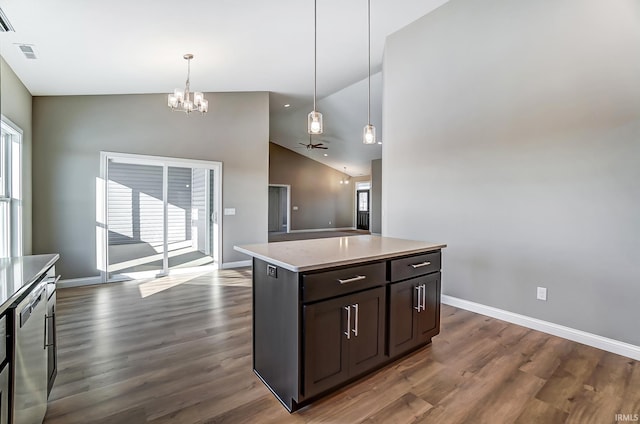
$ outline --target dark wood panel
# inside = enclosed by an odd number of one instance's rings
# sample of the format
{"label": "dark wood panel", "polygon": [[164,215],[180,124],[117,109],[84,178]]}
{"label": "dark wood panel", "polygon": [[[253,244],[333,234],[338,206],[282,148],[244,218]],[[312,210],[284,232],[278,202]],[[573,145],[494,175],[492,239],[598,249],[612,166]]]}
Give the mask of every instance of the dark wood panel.
{"label": "dark wood panel", "polygon": [[[372,369],[385,360],[384,348],[385,344],[386,324],[385,319],[386,299],[384,286],[369,290],[350,296],[350,301],[352,305],[357,305],[358,312],[357,337],[352,330],[352,337],[349,344],[349,370],[350,376],[355,376]],[[353,327],[355,329],[356,321],[354,316]]]}
{"label": "dark wood panel", "polygon": [[426,276],[417,278],[417,283],[423,286],[423,305],[425,309],[416,314],[418,325],[418,337],[422,343],[430,341],[432,337],[438,334],[440,330],[440,294],[441,288],[440,277],[441,273],[435,273]]}
{"label": "dark wood panel", "polygon": [[295,408],[295,403],[298,399],[298,387],[299,379],[298,372],[300,340],[299,336],[300,332],[298,314],[299,297],[298,274],[278,267],[276,277],[268,276],[267,271],[268,263],[254,258],[253,263],[254,270],[253,279],[254,294],[253,299],[253,312],[254,316],[253,341],[254,345],[253,352],[254,369],[261,378],[265,380],[287,408],[291,410]]}
{"label": "dark wood panel", "polygon": [[[347,380],[349,375],[348,364],[348,343],[351,338],[351,326],[346,317],[352,318],[344,308],[350,306],[349,300],[342,297],[325,301],[309,305],[305,305],[303,309],[304,331],[304,396],[308,398],[322,392]],[[346,336],[349,331],[349,340]]]}
{"label": "dark wood panel", "polygon": [[389,284],[389,316],[388,320],[389,324],[389,356],[394,357],[415,347],[417,342],[417,338],[418,330],[417,325],[416,308],[418,304],[418,284],[413,280],[408,280],[404,282]]}
{"label": "dark wood panel", "polygon": [[302,275],[303,289],[303,302],[310,302],[332,297],[345,295],[370,288],[386,284],[386,262],[378,262],[369,264],[343,267],[315,273],[306,273]]}
{"label": "dark wood panel", "polygon": [[390,261],[390,273],[389,280],[395,282],[439,271],[441,268],[441,252],[437,251],[403,258],[395,259]]}

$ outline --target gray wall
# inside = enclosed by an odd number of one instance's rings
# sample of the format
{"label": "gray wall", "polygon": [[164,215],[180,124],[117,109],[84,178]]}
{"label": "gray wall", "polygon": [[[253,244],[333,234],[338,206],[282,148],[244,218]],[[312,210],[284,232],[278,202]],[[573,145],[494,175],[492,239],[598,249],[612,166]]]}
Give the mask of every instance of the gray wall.
{"label": "gray wall", "polygon": [[1,113],[22,129],[23,133],[22,144],[22,196],[23,200],[22,209],[23,235],[22,239],[23,253],[27,255],[32,253],[32,174],[31,170],[32,156],[32,96],[1,56],[0,59],[0,96],[1,100],[0,109]]}
{"label": "gray wall", "polygon": [[371,194],[370,217],[371,232],[375,234],[381,234],[382,230],[382,221],[381,217],[382,203],[382,159],[371,160]]}
{"label": "gray wall", "polygon": [[273,143],[269,143],[269,184],[286,184],[291,185],[291,207],[296,206],[300,209],[291,211],[291,230],[303,230],[327,228],[342,228],[354,226],[355,206],[355,197],[354,184],[344,185],[338,183],[346,175],[327,166]]}
{"label": "gray wall", "polygon": [[34,205],[34,252],[59,252],[61,256],[58,270],[65,279],[95,276],[99,274],[96,265],[95,227],[96,223],[96,180],[99,176],[99,151],[109,151],[217,161],[223,161],[223,206],[236,208],[236,215],[223,217],[223,262],[247,260],[246,256],[234,251],[233,245],[267,241],[268,132],[268,93],[255,93],[206,93],[210,106],[209,113],[204,116],[171,112],[166,105],[166,96],[161,94],[143,95],[42,97],[33,98],[34,134],[33,167]]}
{"label": "gray wall", "polygon": [[[640,2],[633,0],[606,2],[598,0],[486,0],[454,0],[387,38],[384,63],[383,235],[449,243],[443,257],[443,293],[627,342],[640,346],[640,307],[640,165]],[[536,301],[536,285],[549,289],[547,302]]]}

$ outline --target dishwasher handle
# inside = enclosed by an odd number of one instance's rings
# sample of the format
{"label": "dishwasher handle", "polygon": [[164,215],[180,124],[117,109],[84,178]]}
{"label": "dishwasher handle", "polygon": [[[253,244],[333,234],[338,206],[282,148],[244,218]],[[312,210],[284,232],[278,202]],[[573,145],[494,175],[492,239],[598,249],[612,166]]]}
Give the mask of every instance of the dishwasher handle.
{"label": "dishwasher handle", "polygon": [[32,300],[24,307],[20,313],[20,329],[24,326],[29,319],[33,311],[37,306],[42,299],[43,294],[45,289],[45,285],[42,284],[33,291],[37,293],[33,297],[32,295]]}

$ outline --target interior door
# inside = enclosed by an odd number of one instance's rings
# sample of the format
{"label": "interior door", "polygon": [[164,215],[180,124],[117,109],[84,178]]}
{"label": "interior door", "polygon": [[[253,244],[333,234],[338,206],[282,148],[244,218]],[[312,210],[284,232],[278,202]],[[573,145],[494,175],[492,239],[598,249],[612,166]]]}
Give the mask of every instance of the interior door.
{"label": "interior door", "polygon": [[357,190],[357,229],[369,231],[370,200],[369,202],[370,190]]}
{"label": "interior door", "polygon": [[288,197],[287,187],[269,185],[268,208],[268,232],[287,232],[288,226],[288,215],[287,210],[288,206],[287,195]]}

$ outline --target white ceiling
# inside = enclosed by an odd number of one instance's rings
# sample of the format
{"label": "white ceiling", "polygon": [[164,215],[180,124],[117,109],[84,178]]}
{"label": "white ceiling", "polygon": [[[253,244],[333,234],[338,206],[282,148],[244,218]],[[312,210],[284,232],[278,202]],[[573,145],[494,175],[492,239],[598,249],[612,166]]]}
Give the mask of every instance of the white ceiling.
{"label": "white ceiling", "polygon": [[[191,86],[198,91],[269,91],[273,110],[288,102],[294,107],[309,103],[313,88],[313,0],[197,0],[189,1],[161,0],[122,0],[100,1],[74,0],[0,0],[0,5],[16,32],[0,33],[0,53],[33,95],[68,95],[146,93],[165,93],[183,85],[186,75],[185,53],[193,53]],[[367,76],[366,0],[317,0],[318,19],[318,97],[325,97],[361,80]],[[446,2],[446,0],[371,0],[372,64],[374,71],[380,69],[385,37]],[[24,57],[16,44],[31,44],[38,59],[30,60]]]}

